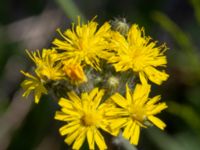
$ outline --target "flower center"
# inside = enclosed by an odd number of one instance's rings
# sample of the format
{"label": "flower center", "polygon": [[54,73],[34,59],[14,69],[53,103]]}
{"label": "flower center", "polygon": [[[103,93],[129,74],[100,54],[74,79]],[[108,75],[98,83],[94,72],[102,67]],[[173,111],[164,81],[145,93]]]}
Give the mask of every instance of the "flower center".
{"label": "flower center", "polygon": [[136,120],[142,123],[143,123],[146,117],[145,111],[144,108],[139,107],[135,108],[137,107],[133,107],[130,111],[130,115],[133,120]]}
{"label": "flower center", "polygon": [[82,120],[83,124],[86,126],[92,126],[97,124],[101,118],[97,113],[85,113],[87,114],[83,115]]}
{"label": "flower center", "polygon": [[82,51],[83,51],[85,47],[84,40],[83,39],[79,39],[79,50]]}
{"label": "flower center", "polygon": [[90,37],[80,37],[79,41],[78,42],[78,51],[82,52],[83,53],[87,53],[88,52],[87,48],[88,49],[89,46],[90,48],[90,42],[92,41],[88,42],[88,38]]}
{"label": "flower center", "polygon": [[134,47],[133,52],[131,56],[132,66],[133,70],[137,72],[141,70],[145,67],[146,63],[145,65],[146,60],[146,56],[139,51],[141,49],[135,49]]}

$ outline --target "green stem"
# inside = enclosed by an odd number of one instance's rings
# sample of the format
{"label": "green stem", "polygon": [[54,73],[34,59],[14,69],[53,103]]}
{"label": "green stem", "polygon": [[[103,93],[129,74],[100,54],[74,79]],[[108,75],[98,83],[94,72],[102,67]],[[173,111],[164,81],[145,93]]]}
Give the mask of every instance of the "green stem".
{"label": "green stem", "polygon": [[82,21],[85,21],[86,20],[83,14],[74,2],[73,0],[55,0],[58,5],[62,8],[65,13],[71,20],[75,22],[77,20],[77,16],[80,16]]}

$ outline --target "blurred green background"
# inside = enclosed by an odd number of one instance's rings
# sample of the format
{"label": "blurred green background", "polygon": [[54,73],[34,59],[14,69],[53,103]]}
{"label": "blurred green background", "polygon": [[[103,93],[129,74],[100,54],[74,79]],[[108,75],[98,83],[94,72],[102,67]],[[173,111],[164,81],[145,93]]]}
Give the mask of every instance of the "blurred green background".
{"label": "blurred green background", "polygon": [[56,102],[49,97],[43,97],[39,105],[33,104],[33,100],[31,96],[26,100],[21,97],[22,91],[20,84],[24,77],[20,74],[19,70],[29,70],[32,65],[25,54],[25,49],[33,50],[50,47],[53,38],[57,35],[56,28],[60,27],[65,30],[72,21],[76,20],[77,15],[82,16],[85,20],[90,19],[97,15],[97,20],[100,24],[115,17],[125,17],[129,23],[136,23],[145,28],[146,34],[162,43],[166,42],[169,48],[167,52],[168,62],[168,66],[167,71],[170,75],[170,79],[161,86],[153,86],[153,95],[162,94],[162,100],[167,102],[170,107],[159,116],[168,124],[165,133],[153,127],[142,131],[138,147],[134,147],[130,145],[125,141],[118,139],[114,140],[112,149],[164,150],[200,150],[200,48],[200,0],[118,0],[103,0],[99,1],[89,0],[17,0],[1,0],[0,3],[0,150],[62,150],[71,149],[63,142],[64,138],[59,135],[58,130],[61,124],[53,119],[55,110],[59,109]]}

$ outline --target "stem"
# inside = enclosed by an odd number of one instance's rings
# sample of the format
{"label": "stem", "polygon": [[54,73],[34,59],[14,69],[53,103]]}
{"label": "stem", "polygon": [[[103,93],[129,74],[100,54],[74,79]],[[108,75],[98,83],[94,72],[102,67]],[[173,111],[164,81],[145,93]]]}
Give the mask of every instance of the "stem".
{"label": "stem", "polygon": [[75,22],[77,20],[77,16],[80,16],[82,21],[85,21],[86,20],[83,14],[79,9],[76,4],[75,4],[73,0],[55,0],[58,5],[62,8],[65,13],[71,20]]}

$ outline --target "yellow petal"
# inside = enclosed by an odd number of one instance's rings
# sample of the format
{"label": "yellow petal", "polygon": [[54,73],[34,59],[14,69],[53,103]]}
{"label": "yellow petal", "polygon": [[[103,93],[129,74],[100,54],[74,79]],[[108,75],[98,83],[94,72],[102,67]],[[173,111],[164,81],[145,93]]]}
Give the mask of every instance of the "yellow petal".
{"label": "yellow petal", "polygon": [[35,100],[35,104],[36,102],[38,104],[41,97],[41,93],[39,92],[35,92],[35,97],[34,95]]}
{"label": "yellow petal", "polygon": [[60,106],[65,108],[72,109],[73,107],[72,102],[64,98],[61,98],[58,103]]}
{"label": "yellow petal", "polygon": [[64,119],[66,116],[66,114],[62,112],[58,111],[56,111],[56,115],[55,113],[54,119],[60,120],[64,120]]}
{"label": "yellow petal", "polygon": [[136,145],[138,144],[140,133],[140,126],[136,124],[133,132],[133,135],[131,136],[130,143]]}
{"label": "yellow petal", "polygon": [[169,76],[167,73],[163,72],[162,72],[158,70],[153,67],[149,67],[151,66],[147,67],[146,66],[145,70],[144,70],[149,79],[153,82],[159,85],[163,83],[162,82],[167,80]]}
{"label": "yellow petal", "polygon": [[127,83],[126,85],[126,98],[128,102],[129,106],[132,102],[132,98],[130,92],[130,90]]}
{"label": "yellow petal", "polygon": [[22,96],[25,97],[27,97],[34,88],[30,88],[26,89],[26,90],[23,94]]}
{"label": "yellow petal", "polygon": [[99,89],[98,88],[94,88],[89,94],[90,99],[94,99],[95,95],[98,93]]}
{"label": "yellow petal", "polygon": [[95,141],[97,145],[100,150],[104,150],[108,148],[107,147],[103,137],[100,132],[96,129],[96,131],[94,135]]}
{"label": "yellow petal", "polygon": [[54,119],[62,121],[67,121],[65,122],[73,121],[77,121],[77,116],[71,115],[70,114],[68,115],[60,111],[57,111],[55,115]]}
{"label": "yellow petal", "polygon": [[156,96],[150,99],[147,103],[147,105],[153,105],[158,102],[161,98],[161,96],[159,95]]}
{"label": "yellow petal", "polygon": [[115,119],[111,119],[108,121],[112,122],[110,124],[110,128],[113,130],[121,128],[127,124],[128,123],[128,119],[126,118],[119,118]]}
{"label": "yellow petal", "polygon": [[147,79],[144,73],[145,72],[139,72],[139,77],[142,84],[148,84]]}
{"label": "yellow petal", "polygon": [[85,93],[81,93],[81,97],[82,101],[91,101],[91,100],[88,95],[88,93],[84,92]]}
{"label": "yellow petal", "polygon": [[126,139],[129,139],[133,133],[133,132],[135,128],[136,123],[132,121],[129,121],[125,128],[124,129],[123,134],[122,132],[122,136]]}
{"label": "yellow petal", "polygon": [[70,134],[69,133],[65,139],[65,142],[69,145],[71,145],[74,140],[77,139],[77,138],[82,132],[84,128],[83,127],[79,127],[79,128]]}
{"label": "yellow petal", "polygon": [[76,115],[77,119],[81,117],[79,112],[77,111],[72,110],[72,109],[63,108],[60,110],[66,114],[66,115],[70,115],[74,117],[75,117]]}
{"label": "yellow petal", "polygon": [[161,104],[157,104],[153,109],[153,110],[147,112],[148,115],[152,115],[160,113],[160,112],[168,107],[166,104],[167,103],[159,103]]}
{"label": "yellow petal", "polygon": [[144,45],[142,44],[146,41],[143,39],[143,33],[142,35],[143,31],[142,33],[143,30],[139,28],[137,24],[133,24],[130,29],[128,33],[128,42],[132,45],[138,45],[136,46]]}
{"label": "yellow petal", "polygon": [[99,29],[96,34],[96,35],[100,35],[104,34],[105,36],[105,34],[110,28],[111,27],[109,23],[107,22],[105,22],[101,27],[100,29],[99,27]]}
{"label": "yellow petal", "polygon": [[103,108],[108,110],[104,111],[104,114],[109,117],[116,117],[114,118],[121,116],[128,116],[129,115],[129,111],[127,110],[126,110],[119,108],[109,108],[109,106],[107,107],[105,107]]}
{"label": "yellow petal", "polygon": [[73,92],[68,92],[67,94],[69,97],[69,99],[76,103],[80,103],[82,101],[80,99],[75,92],[71,91]]}
{"label": "yellow petal", "polygon": [[93,101],[94,103],[94,109],[96,109],[99,105],[103,96],[105,92],[104,90],[100,90],[97,94]]}
{"label": "yellow petal", "polygon": [[81,131],[79,135],[76,139],[73,145],[72,149],[76,149],[76,150],[80,149],[81,145],[82,147],[84,140],[85,142],[86,134],[86,129],[87,131],[86,127],[83,131]]}
{"label": "yellow petal", "polygon": [[87,139],[89,147],[89,149],[93,150],[95,145],[94,135],[94,131],[92,127],[90,127],[87,131]]}
{"label": "yellow petal", "polygon": [[66,125],[62,126],[59,130],[60,134],[63,136],[67,134],[73,133],[75,131],[80,127],[80,122],[78,123],[74,121],[75,122],[72,122]]}
{"label": "yellow petal", "polygon": [[112,96],[111,97],[112,100],[118,105],[124,108],[128,107],[127,106],[127,100],[122,96],[118,93],[117,93]]}
{"label": "yellow petal", "polygon": [[34,79],[32,80],[37,80],[37,78],[32,75],[21,70],[20,72],[29,78]]}
{"label": "yellow petal", "polygon": [[117,136],[119,133],[120,129],[119,128],[117,129],[111,129],[110,124],[108,126],[108,122],[106,121],[105,123],[101,123],[99,126],[99,128],[100,128],[105,131],[109,133],[114,136]]}
{"label": "yellow petal", "polygon": [[148,84],[137,84],[134,91],[133,96],[133,101],[137,101],[141,103],[145,103],[148,99],[148,97],[150,90],[151,86]]}
{"label": "yellow petal", "polygon": [[163,121],[156,117],[152,116],[148,116],[148,119],[159,128],[162,130],[165,130],[163,129],[167,126],[166,125]]}

